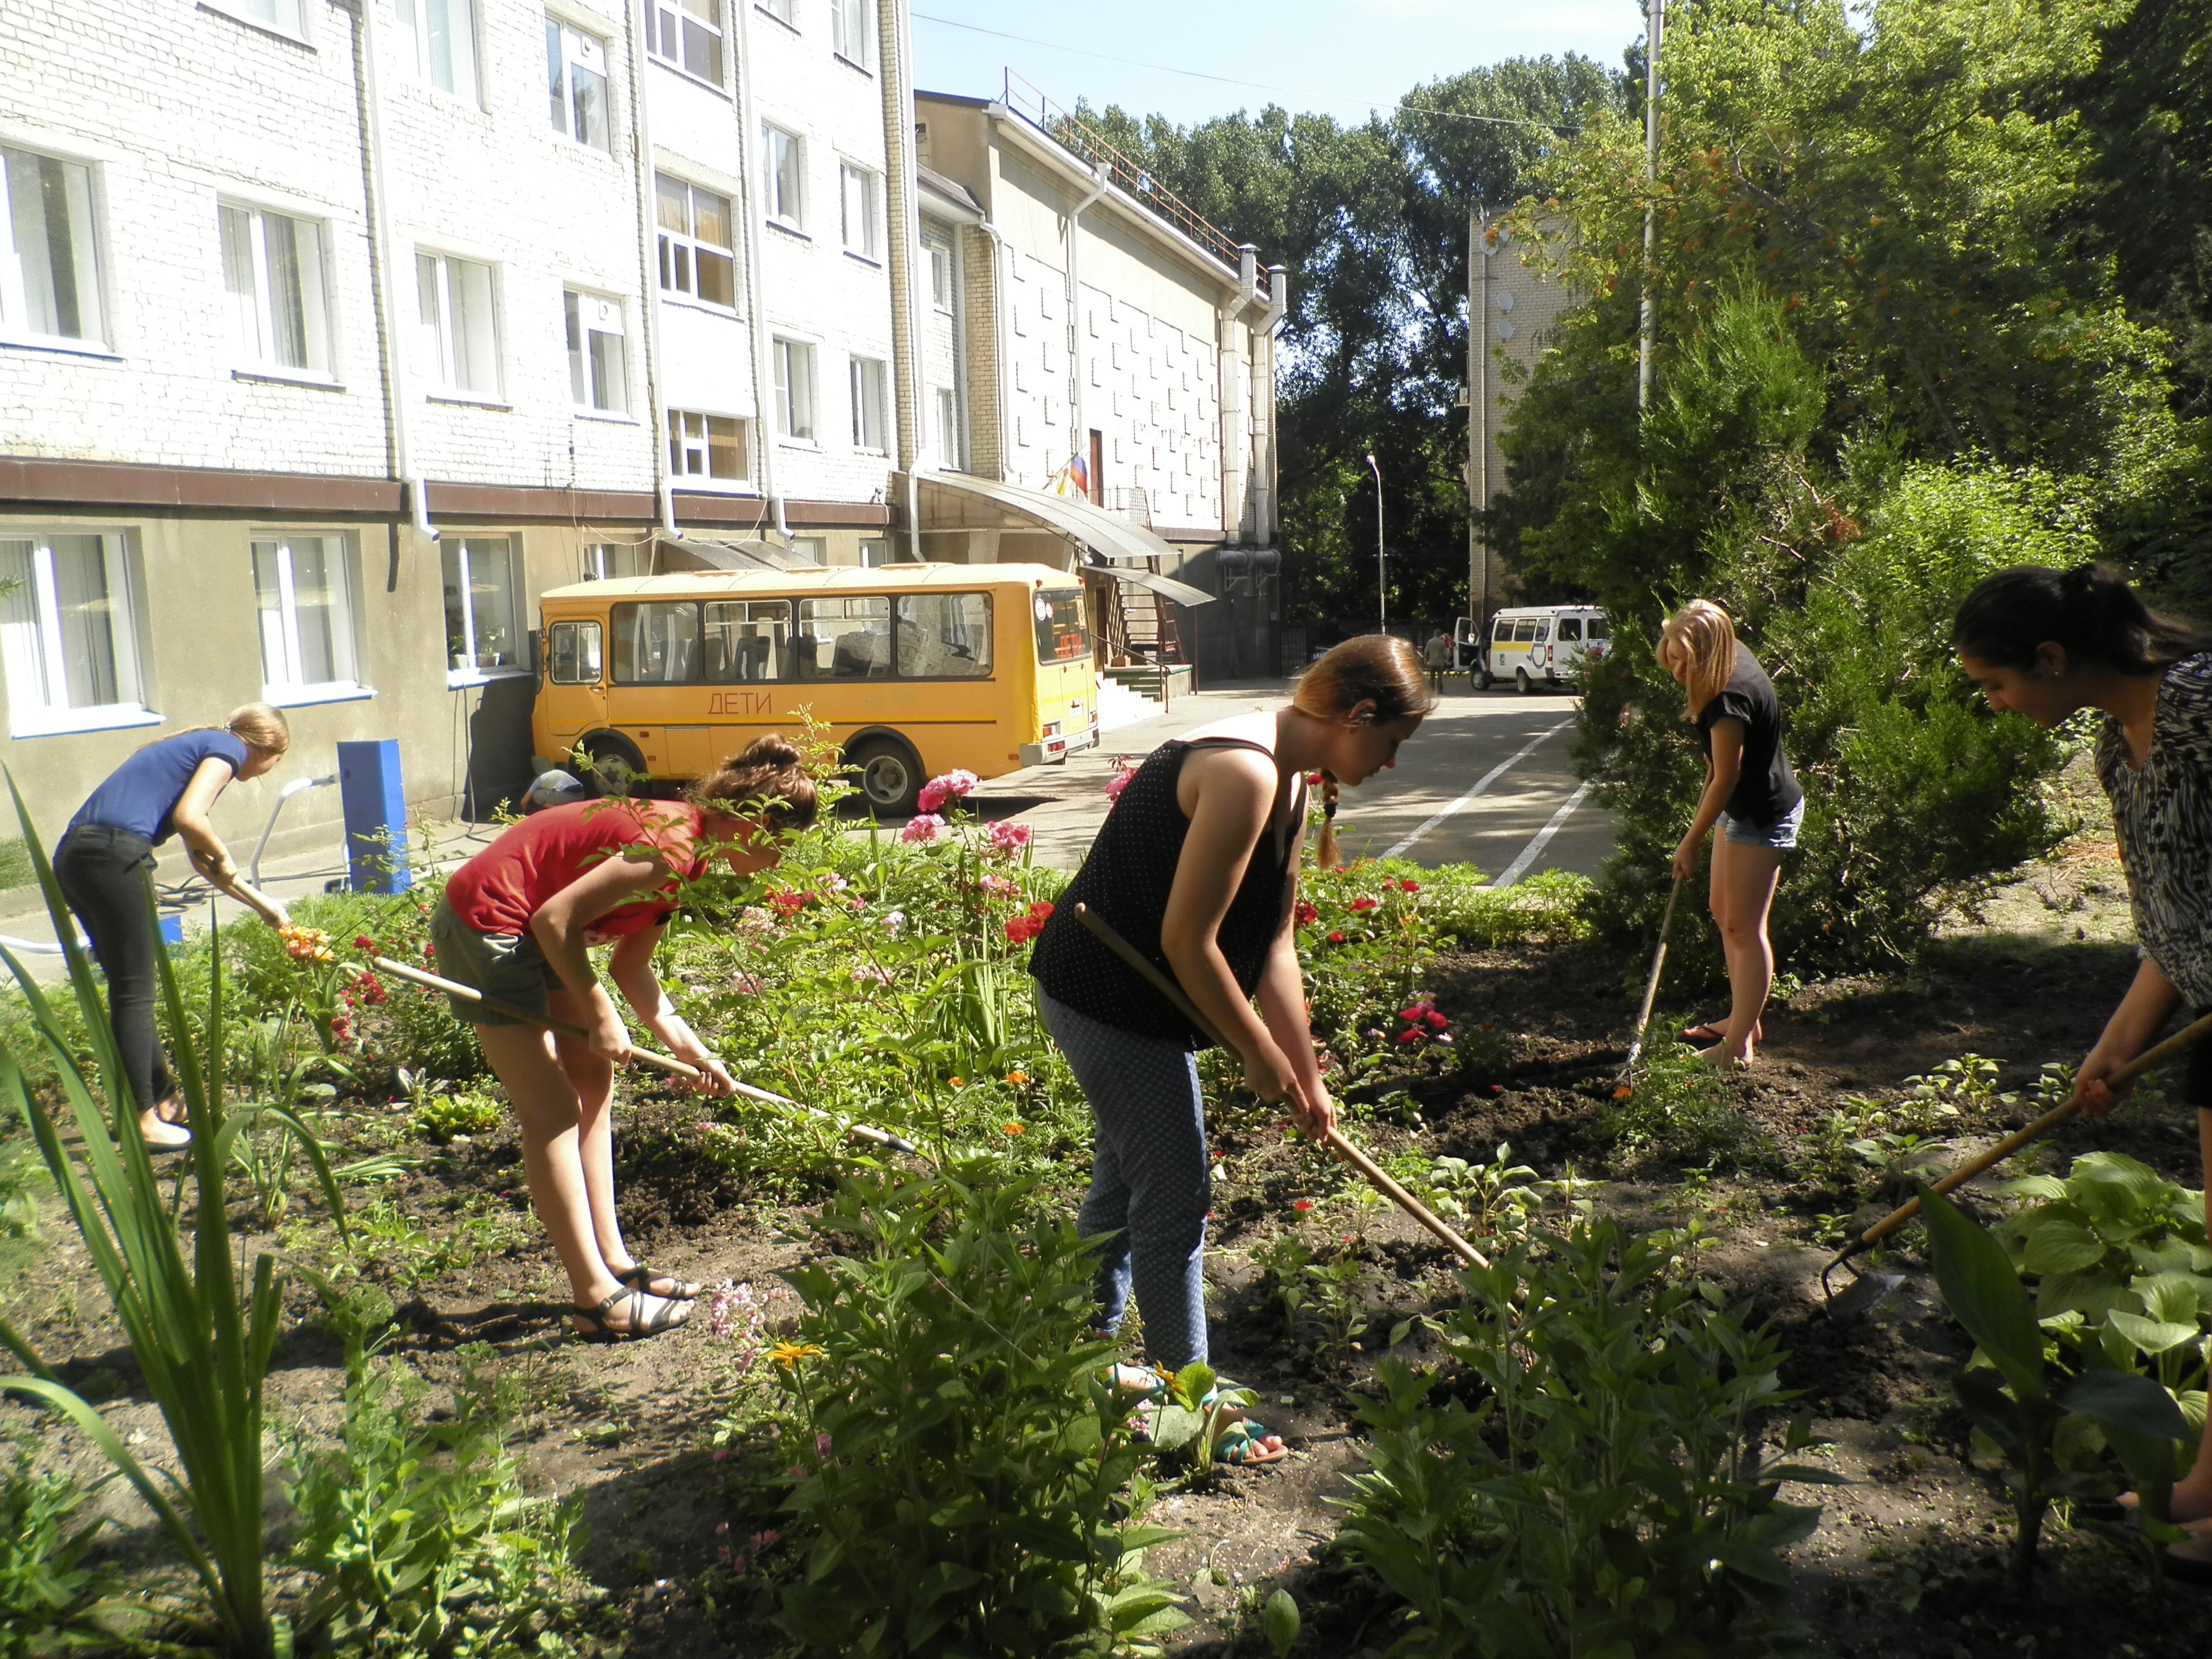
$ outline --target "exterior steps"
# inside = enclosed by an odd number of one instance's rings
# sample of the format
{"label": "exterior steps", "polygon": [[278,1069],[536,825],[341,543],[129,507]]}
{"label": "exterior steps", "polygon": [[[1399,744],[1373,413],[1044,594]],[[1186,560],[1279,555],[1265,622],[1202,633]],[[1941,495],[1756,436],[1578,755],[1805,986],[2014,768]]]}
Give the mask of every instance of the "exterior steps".
{"label": "exterior steps", "polygon": [[1106,671],[1098,680],[1097,711],[1098,729],[1101,734],[1156,717],[1166,712],[1162,703],[1112,677],[1121,671]]}

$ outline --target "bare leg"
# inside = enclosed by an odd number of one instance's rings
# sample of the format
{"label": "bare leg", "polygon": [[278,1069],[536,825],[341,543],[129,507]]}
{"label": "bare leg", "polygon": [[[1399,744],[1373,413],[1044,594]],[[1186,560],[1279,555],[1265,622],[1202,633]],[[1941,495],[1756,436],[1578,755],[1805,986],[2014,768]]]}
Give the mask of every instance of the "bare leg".
{"label": "bare leg", "polygon": [[1717,1064],[1748,1062],[1773,979],[1773,956],[1766,927],[1783,856],[1778,850],[1731,842],[1723,835],[1715,838],[1711,860],[1711,892],[1712,914],[1722,934],[1731,988],[1731,1011],[1722,1042],[1702,1052],[1702,1058]]}
{"label": "bare leg", "polygon": [[[577,1090],[555,1054],[550,1034],[523,1026],[479,1026],[477,1032],[486,1055],[513,1103],[522,1133],[526,1170],[532,1206],[571,1280],[573,1299],[580,1308],[595,1308],[623,1289],[609,1270],[595,1231],[595,1211],[580,1146],[580,1103]],[[633,1313],[649,1320],[658,1310],[659,1299],[648,1298],[641,1311],[620,1304],[611,1315],[617,1328],[627,1328]],[[611,1172],[606,1177],[608,1212],[611,1215]],[[599,1108],[599,1132],[605,1136],[605,1099]]]}
{"label": "bare leg", "polygon": [[[617,1273],[634,1265],[622,1237],[615,1203],[610,1111],[614,1067],[581,1041],[556,1035],[553,1039],[556,1058],[574,1093],[578,1106],[578,1153],[595,1243],[605,1265]],[[587,1022],[590,1012],[580,999],[563,988],[551,996],[553,1017],[580,1025]]]}

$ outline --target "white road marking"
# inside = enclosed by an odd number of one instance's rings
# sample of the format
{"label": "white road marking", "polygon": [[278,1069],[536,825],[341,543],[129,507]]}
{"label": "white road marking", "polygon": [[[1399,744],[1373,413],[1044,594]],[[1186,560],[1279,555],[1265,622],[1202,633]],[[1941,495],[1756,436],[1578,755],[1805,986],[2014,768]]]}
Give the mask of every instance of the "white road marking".
{"label": "white road marking", "polygon": [[1530,841],[1513,862],[1491,884],[1500,889],[1513,884],[1539,857],[1545,848],[1590,792],[1593,783],[1586,781],[1577,787],[1547,823]]}
{"label": "white road marking", "polygon": [[1386,859],[1401,857],[1431,830],[1462,810],[1468,804],[1487,791],[1493,782],[1550,738],[1573,723],[1571,716],[1540,733],[1509,758],[1494,767],[1462,795],[1443,806],[1408,835],[1386,849],[1381,856]]}

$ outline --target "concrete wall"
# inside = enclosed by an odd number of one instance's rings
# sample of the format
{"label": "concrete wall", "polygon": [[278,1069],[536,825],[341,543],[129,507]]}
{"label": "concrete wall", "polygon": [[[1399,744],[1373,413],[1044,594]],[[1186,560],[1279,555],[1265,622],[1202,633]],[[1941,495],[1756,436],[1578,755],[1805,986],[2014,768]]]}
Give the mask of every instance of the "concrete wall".
{"label": "concrete wall", "polygon": [[[1474,227],[1470,240],[1479,250],[1471,266],[1469,313],[1472,324],[1470,377],[1470,453],[1468,469],[1470,499],[1485,507],[1507,489],[1507,468],[1498,439],[1510,417],[1510,402],[1546,349],[1553,326],[1573,300],[1567,289],[1528,262],[1503,227],[1494,222]],[[1477,596],[1476,611],[1481,616],[1512,601],[1512,574],[1486,552],[1479,526],[1470,527],[1470,593]]]}

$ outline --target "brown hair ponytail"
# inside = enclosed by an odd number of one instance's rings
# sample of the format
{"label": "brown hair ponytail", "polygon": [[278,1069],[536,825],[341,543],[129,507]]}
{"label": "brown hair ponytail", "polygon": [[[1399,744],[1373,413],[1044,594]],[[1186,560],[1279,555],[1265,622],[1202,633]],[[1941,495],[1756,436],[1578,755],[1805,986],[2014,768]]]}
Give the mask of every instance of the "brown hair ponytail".
{"label": "brown hair ponytail", "polygon": [[1334,828],[1334,823],[1339,804],[1340,786],[1333,775],[1324,772],[1321,775],[1320,787],[1322,815],[1322,823],[1316,844],[1315,854],[1318,868],[1334,871],[1341,866],[1341,854]]}
{"label": "brown hair ponytail", "polygon": [[237,707],[222,724],[204,723],[185,727],[138,746],[143,749],[173,738],[202,731],[225,731],[240,738],[252,750],[281,757],[288,751],[292,739],[288,717],[282,710],[264,702],[255,702]]}
{"label": "brown hair ponytail", "polygon": [[696,781],[685,797],[700,809],[754,821],[773,834],[793,833],[812,825],[818,812],[817,786],[805,769],[800,751],[783,735],[772,732],[756,739],[741,752],[726,760],[714,772]]}

